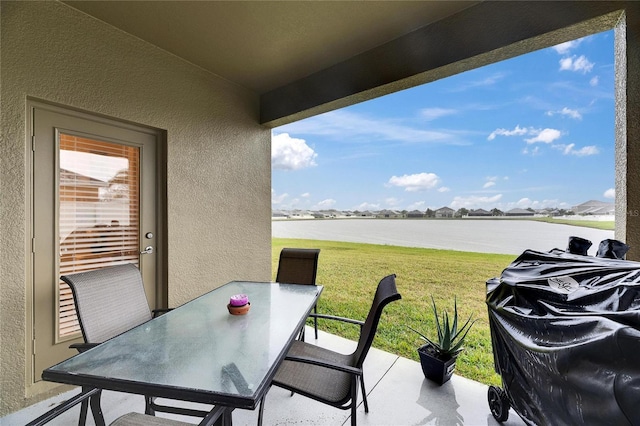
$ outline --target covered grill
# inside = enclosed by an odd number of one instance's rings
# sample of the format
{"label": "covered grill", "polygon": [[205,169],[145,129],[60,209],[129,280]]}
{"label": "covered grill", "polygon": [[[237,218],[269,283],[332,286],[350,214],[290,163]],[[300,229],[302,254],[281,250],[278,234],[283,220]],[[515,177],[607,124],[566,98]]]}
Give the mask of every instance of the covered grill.
{"label": "covered grill", "polygon": [[601,247],[612,249],[595,257],[555,249],[548,252],[525,251],[502,272],[501,276],[487,281],[487,302],[496,373],[500,374],[503,388],[489,387],[489,403],[493,416],[500,421],[506,421],[511,406],[527,424],[544,425],[560,425],[595,424],[640,425],[640,263],[612,257],[623,257],[628,247],[619,242],[602,241]]}

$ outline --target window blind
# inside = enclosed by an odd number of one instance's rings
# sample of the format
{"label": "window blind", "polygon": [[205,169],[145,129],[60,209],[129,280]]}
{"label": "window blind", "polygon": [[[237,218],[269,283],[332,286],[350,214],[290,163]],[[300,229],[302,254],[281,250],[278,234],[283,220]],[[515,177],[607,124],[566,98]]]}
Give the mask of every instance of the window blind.
{"label": "window blind", "polygon": [[[133,263],[137,265],[139,261],[139,192],[140,173],[139,164],[139,148],[115,143],[95,140],[67,134],[59,134],[59,202],[58,221],[60,241],[59,246],[59,275],[92,270],[123,263]],[[58,280],[58,339],[75,337],[80,332],[71,291],[67,284]]]}

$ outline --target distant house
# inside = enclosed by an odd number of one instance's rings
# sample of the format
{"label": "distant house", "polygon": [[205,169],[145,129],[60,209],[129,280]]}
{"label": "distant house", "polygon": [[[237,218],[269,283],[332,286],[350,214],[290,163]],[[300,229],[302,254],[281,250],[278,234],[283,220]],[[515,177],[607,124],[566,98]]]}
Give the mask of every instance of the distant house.
{"label": "distant house", "polygon": [[578,215],[613,215],[615,211],[614,203],[603,202],[595,200],[591,200],[584,203],[571,207],[573,212]]}
{"label": "distant house", "polygon": [[438,218],[454,217],[455,212],[456,211],[448,207],[443,207],[441,208],[436,210],[435,213],[435,217]]}
{"label": "distant house", "polygon": [[505,213],[505,216],[534,216],[535,213],[525,209],[515,208],[510,210]]}
{"label": "distant house", "polygon": [[402,213],[390,210],[380,210],[376,215],[377,218],[400,218],[403,216]]}
{"label": "distant house", "polygon": [[418,210],[415,210],[408,212],[407,215],[408,218],[422,218],[425,216],[424,212]]}
{"label": "distant house", "polygon": [[371,212],[369,211],[362,211],[364,212],[360,212],[354,213],[354,216],[359,217],[368,218],[372,218],[376,216]]}
{"label": "distant house", "polygon": [[473,210],[473,209],[469,211],[468,216],[490,216],[492,215],[491,212],[487,211],[483,209],[477,209]]}
{"label": "distant house", "polygon": [[314,213],[309,211],[295,210],[290,212],[290,218],[295,219],[311,219],[315,217]]}
{"label": "distant house", "polygon": [[290,216],[285,212],[281,211],[272,211],[272,219],[286,219]]}

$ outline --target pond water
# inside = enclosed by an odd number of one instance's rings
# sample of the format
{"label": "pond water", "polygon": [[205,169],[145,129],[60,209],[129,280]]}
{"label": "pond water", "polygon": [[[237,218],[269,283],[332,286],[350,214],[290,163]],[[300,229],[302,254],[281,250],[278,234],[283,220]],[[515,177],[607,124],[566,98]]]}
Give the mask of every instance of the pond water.
{"label": "pond water", "polygon": [[569,236],[576,236],[588,239],[593,243],[587,254],[595,255],[600,241],[614,238],[614,232],[577,226],[546,223],[528,220],[507,219],[497,220],[427,220],[393,219],[326,219],[324,220],[277,220],[272,222],[272,236],[278,238],[294,238],[394,245],[399,246],[431,248],[475,252],[506,254],[519,254],[528,249],[540,251],[548,251],[554,248],[566,249]]}

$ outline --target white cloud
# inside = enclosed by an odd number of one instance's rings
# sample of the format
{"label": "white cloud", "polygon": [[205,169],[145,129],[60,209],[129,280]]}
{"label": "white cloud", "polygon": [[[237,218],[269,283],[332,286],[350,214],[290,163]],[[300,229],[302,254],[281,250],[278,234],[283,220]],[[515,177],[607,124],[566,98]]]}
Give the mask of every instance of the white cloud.
{"label": "white cloud", "polygon": [[516,202],[498,203],[495,207],[505,212],[514,208],[520,208],[524,209],[531,208],[535,210],[539,209],[548,208],[568,208],[572,206],[566,202],[562,202],[557,199],[550,200],[546,199],[542,201],[532,200],[528,197],[524,197]]}
{"label": "white cloud", "polygon": [[437,189],[437,191],[441,193],[448,192],[450,191],[450,188],[443,186]]}
{"label": "white cloud", "polygon": [[557,199],[552,199],[554,200],[547,199],[540,201],[531,199],[527,197],[524,197],[514,203],[509,203],[505,208],[508,210],[514,208],[520,208],[524,209],[531,208],[535,210],[546,208],[560,208],[569,207],[568,203],[561,202]]}
{"label": "white cloud", "polygon": [[560,65],[560,71],[565,71],[563,70],[581,72],[585,74],[591,71],[595,63],[590,62],[584,55],[577,57],[575,56],[563,58],[559,61]]}
{"label": "white cloud", "polygon": [[574,40],[562,43],[552,47],[556,52],[562,55],[569,53],[569,51],[579,46],[584,39],[585,38],[581,38],[581,39]]}
{"label": "white cloud", "polygon": [[562,136],[560,130],[547,128],[543,129],[537,129],[530,127],[528,128],[517,126],[512,130],[501,128],[495,130],[488,136],[487,140],[493,140],[497,136],[521,136],[528,135],[533,137],[525,139],[526,143],[532,144],[537,142],[550,143]]}
{"label": "white cloud", "polygon": [[545,115],[552,116],[558,114],[572,118],[580,120],[582,119],[582,116],[579,111],[571,109],[565,107],[561,110],[557,111],[548,111]]}
{"label": "white cloud", "polygon": [[532,138],[524,139],[529,144],[540,142],[548,144],[561,137],[561,132],[556,129],[545,128],[545,129],[538,131],[537,135]]}
{"label": "white cloud", "polygon": [[610,188],[605,191],[603,195],[605,198],[614,199],[615,199],[615,188]]}
{"label": "white cloud", "polygon": [[594,76],[589,82],[590,86],[594,87],[598,85],[599,83],[599,78],[598,76]]}
{"label": "white cloud", "polygon": [[429,190],[437,186],[440,182],[439,177],[433,173],[418,173],[420,174],[404,175],[399,177],[394,175],[388,181],[387,185],[390,186],[404,187],[405,191],[412,192]]}
{"label": "white cloud", "polygon": [[286,193],[282,193],[284,194],[277,195],[274,189],[272,189],[271,192],[271,199],[272,205],[278,205],[282,203],[287,199],[289,195]]}
{"label": "white cloud", "polygon": [[395,120],[373,117],[344,110],[338,110],[325,113],[314,117],[289,124],[276,129],[293,134],[318,135],[333,138],[341,142],[363,142],[370,143],[374,141],[394,141],[406,143],[443,143],[459,145],[466,142],[460,140],[460,130],[444,130],[440,131],[426,130],[406,125]]}
{"label": "white cloud", "polygon": [[468,89],[479,87],[485,87],[494,85],[505,78],[507,74],[502,72],[499,72],[487,77],[477,80],[471,81],[467,83],[463,84],[451,91],[454,92],[459,92],[464,91]]}
{"label": "white cloud", "polygon": [[370,203],[365,202],[358,205],[353,209],[356,210],[361,211],[372,210],[380,210],[380,204]]}
{"label": "white cloud", "polygon": [[305,208],[307,209],[311,207],[311,204],[309,200],[310,194],[308,193],[301,194],[300,197],[296,197],[292,198],[288,193],[278,194],[272,187],[271,192],[271,196],[272,208],[278,210],[285,210]]}
{"label": "white cloud", "polygon": [[516,204],[519,208],[527,208],[531,207],[533,203],[530,199],[525,197],[525,198],[520,199]]}
{"label": "white cloud", "polygon": [[518,124],[513,130],[509,130],[501,128],[495,130],[488,136],[487,140],[494,140],[497,135],[504,136],[512,136],[525,135],[529,133],[531,129],[523,128],[522,129]]}
{"label": "white cloud", "polygon": [[336,200],[332,199],[326,199],[321,201],[314,206],[314,209],[322,210],[331,208],[336,205]]}
{"label": "white cloud", "polygon": [[495,196],[489,197],[483,196],[455,197],[450,206],[455,210],[462,208],[473,208],[486,207],[493,208],[495,203],[499,201],[502,197],[502,194],[496,194]]}
{"label": "white cloud", "polygon": [[271,163],[273,169],[290,170],[296,170],[316,166],[315,159],[317,155],[312,148],[309,147],[303,139],[294,138],[290,137],[288,133],[282,133],[272,136],[272,154]]}
{"label": "white cloud", "polygon": [[495,186],[498,179],[499,179],[498,176],[489,176],[485,178],[486,180],[485,184],[483,185],[483,189],[486,189]]}
{"label": "white cloud", "polygon": [[570,154],[575,144],[571,143],[573,144],[563,145],[559,145],[556,147],[563,150],[563,154],[566,155]]}
{"label": "white cloud", "polygon": [[420,111],[420,116],[426,120],[431,121],[439,118],[444,116],[456,114],[457,110],[453,109],[437,108],[427,108]]}
{"label": "white cloud", "polygon": [[414,203],[413,203],[408,206],[407,205],[407,210],[411,211],[412,210],[418,210],[422,211],[426,210],[425,206],[426,202],[424,201],[419,201]]}
{"label": "white cloud", "polygon": [[599,154],[599,149],[595,146],[586,146],[578,150],[571,150],[570,154],[582,157],[583,156],[588,156],[595,155]]}
{"label": "white cloud", "polygon": [[535,156],[539,154],[539,146],[534,146],[536,147],[528,148],[530,147],[525,147],[522,152],[524,155],[528,155]]}
{"label": "white cloud", "polygon": [[553,145],[554,149],[562,150],[564,155],[572,155],[581,157],[595,155],[599,154],[599,149],[595,146],[586,146],[580,149],[575,149],[575,143],[565,145],[563,144]]}
{"label": "white cloud", "polygon": [[393,208],[397,206],[403,201],[394,197],[390,197],[384,200],[387,206],[388,206],[391,208]]}

